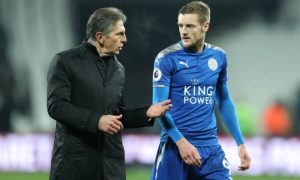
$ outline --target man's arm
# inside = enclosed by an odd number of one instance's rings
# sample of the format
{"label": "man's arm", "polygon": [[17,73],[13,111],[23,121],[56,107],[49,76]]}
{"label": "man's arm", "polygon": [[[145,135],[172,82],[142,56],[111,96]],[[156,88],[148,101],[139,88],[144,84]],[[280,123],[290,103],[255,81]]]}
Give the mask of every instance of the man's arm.
{"label": "man's arm", "polygon": [[159,102],[150,106],[141,107],[133,109],[127,109],[124,102],[123,95],[122,97],[119,106],[120,112],[123,116],[121,120],[124,126],[124,128],[137,128],[142,127],[153,126],[155,117],[160,117],[164,115],[166,111],[170,110],[169,109],[172,105],[170,100],[166,100],[162,102]]}
{"label": "man's arm", "polygon": [[[165,116],[158,118],[159,124],[160,122],[161,127],[167,130],[168,136],[170,136],[174,142],[176,142],[182,138],[183,138],[183,136],[180,131],[179,131],[175,125],[173,120],[169,112],[166,112]],[[162,87],[154,87],[153,90],[153,103],[157,103],[163,100],[164,100],[168,99],[169,93],[170,88],[168,86],[164,86]]]}
{"label": "man's arm", "polygon": [[[197,166],[200,166],[201,162],[201,158],[199,154],[197,149],[185,139],[181,133],[177,128],[170,113],[166,112],[164,116],[162,118],[158,118],[159,124],[160,124],[162,128],[166,130],[169,137],[175,142],[178,147],[181,156],[185,163],[190,164]],[[154,104],[162,101],[168,99],[170,90],[169,86],[163,86],[155,87],[154,85],[153,90],[153,102]]]}
{"label": "man's arm", "polygon": [[249,169],[250,165],[251,159],[247,151],[241,131],[239,127],[238,121],[235,109],[234,104],[229,94],[228,87],[226,83],[219,83],[217,87],[217,94],[218,106],[221,114],[223,118],[225,124],[227,128],[235,140],[238,146],[238,152],[239,156],[241,159],[241,165],[239,166],[239,170],[245,170]]}
{"label": "man's arm", "polygon": [[77,129],[84,131],[87,131],[95,133],[99,130],[112,134],[123,127],[120,121],[118,116],[104,115],[100,112],[96,112],[86,109],[80,108],[75,106],[70,103],[71,91],[72,86],[71,81],[72,76],[69,70],[67,65],[62,61],[62,57],[60,55],[56,55],[51,62],[48,73],[47,80],[48,85],[47,90],[47,107],[50,117],[71,127]]}

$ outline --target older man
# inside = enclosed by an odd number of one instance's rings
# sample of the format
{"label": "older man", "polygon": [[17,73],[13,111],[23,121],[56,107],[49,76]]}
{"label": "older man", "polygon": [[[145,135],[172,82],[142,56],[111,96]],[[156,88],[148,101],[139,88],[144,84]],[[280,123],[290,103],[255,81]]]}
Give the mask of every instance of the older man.
{"label": "older man", "polygon": [[125,75],[124,68],[116,57],[122,49],[127,40],[126,38],[124,25],[126,18],[122,11],[116,8],[102,8],[95,11],[88,20],[86,33],[87,41],[80,45],[71,49],[56,54],[51,62],[48,74],[48,111],[50,116],[56,120],[56,131],[52,159],[50,177],[51,180],[123,180],[126,178],[125,173],[124,150],[121,138],[121,130],[124,128],[149,126],[153,124],[152,118],[163,115],[171,106],[170,99],[157,104],[132,110],[126,110],[124,106],[123,95],[125,80]]}

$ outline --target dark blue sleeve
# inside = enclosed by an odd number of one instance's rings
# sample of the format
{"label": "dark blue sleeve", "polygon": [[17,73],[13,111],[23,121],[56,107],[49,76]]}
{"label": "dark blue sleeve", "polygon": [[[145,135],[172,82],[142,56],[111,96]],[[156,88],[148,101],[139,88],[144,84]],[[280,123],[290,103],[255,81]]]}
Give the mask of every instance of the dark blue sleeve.
{"label": "dark blue sleeve", "polygon": [[234,104],[229,94],[228,87],[226,83],[225,82],[223,83],[219,83],[217,87],[217,94],[218,106],[221,114],[223,118],[225,124],[227,128],[235,140],[238,145],[243,144],[244,144],[243,136],[242,135],[238,122],[238,120],[235,109]]}
{"label": "dark blue sleeve", "polygon": [[[183,136],[179,130],[177,128],[170,113],[168,112],[166,112],[165,116],[161,118],[157,118],[159,123],[161,127],[162,128],[166,130],[169,137],[171,137],[174,142],[176,142],[182,138]],[[169,95],[169,90],[170,90],[169,86],[165,86],[161,87],[153,87],[153,104],[155,104],[165,100],[168,99]]]}

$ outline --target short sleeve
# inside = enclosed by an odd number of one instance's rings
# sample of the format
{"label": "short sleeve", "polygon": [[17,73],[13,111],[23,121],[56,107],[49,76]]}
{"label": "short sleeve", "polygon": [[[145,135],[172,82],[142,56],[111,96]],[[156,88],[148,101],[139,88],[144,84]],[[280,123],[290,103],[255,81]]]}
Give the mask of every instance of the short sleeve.
{"label": "short sleeve", "polygon": [[154,63],[153,76],[153,85],[170,85],[172,73],[172,69],[173,69],[169,58],[165,56],[161,57],[158,55],[155,59]]}

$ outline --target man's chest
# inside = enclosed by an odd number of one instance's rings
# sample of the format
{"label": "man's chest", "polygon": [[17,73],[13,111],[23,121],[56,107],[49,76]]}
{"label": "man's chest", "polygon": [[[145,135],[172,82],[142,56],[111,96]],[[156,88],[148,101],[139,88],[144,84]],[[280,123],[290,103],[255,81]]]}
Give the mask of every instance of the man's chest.
{"label": "man's chest", "polygon": [[199,85],[203,86],[210,85],[214,86],[217,84],[220,73],[222,70],[222,65],[221,60],[216,57],[210,56],[203,58],[197,57],[186,59],[188,58],[180,58],[175,61],[175,69],[174,73],[172,77],[171,83],[173,87],[192,86]]}

